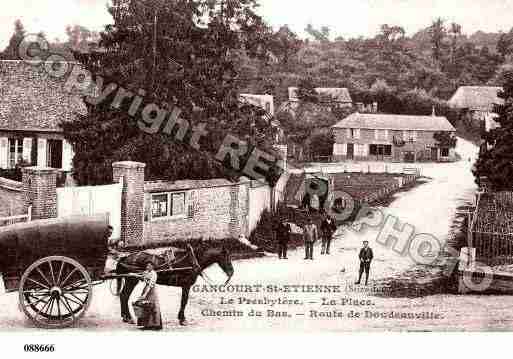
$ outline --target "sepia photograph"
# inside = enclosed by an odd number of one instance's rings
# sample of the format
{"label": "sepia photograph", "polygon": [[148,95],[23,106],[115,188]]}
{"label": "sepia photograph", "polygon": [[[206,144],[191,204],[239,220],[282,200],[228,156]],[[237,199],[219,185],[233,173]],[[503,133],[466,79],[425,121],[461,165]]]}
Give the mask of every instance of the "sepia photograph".
{"label": "sepia photograph", "polygon": [[[0,331],[23,339],[19,353],[52,353],[60,349],[52,335],[124,335],[163,341],[162,335],[309,333],[472,333],[513,331],[513,22],[512,0],[300,0],[1,0],[0,27]],[[29,339],[33,335],[44,335],[42,342]]]}

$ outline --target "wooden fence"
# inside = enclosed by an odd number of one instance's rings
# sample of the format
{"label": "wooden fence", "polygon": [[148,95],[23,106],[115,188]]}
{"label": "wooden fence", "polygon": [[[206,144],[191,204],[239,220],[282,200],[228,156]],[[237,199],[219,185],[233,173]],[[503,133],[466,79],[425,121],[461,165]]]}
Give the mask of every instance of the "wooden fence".
{"label": "wooden fence", "polygon": [[472,232],[472,238],[476,251],[476,257],[478,261],[491,265],[498,265],[513,264],[513,234],[507,234],[507,235],[495,233],[490,233]]}
{"label": "wooden fence", "polygon": [[476,248],[476,259],[481,262],[490,265],[498,265],[513,264],[513,232],[511,229],[511,204],[513,200],[513,192],[498,192],[494,193],[488,192],[479,192],[476,197],[476,206],[469,222],[468,241],[468,246]]}
{"label": "wooden fence", "polygon": [[13,225],[13,224],[25,222],[30,222],[32,218],[32,208],[33,207],[29,206],[26,214],[6,217],[0,217],[0,227],[5,226]]}

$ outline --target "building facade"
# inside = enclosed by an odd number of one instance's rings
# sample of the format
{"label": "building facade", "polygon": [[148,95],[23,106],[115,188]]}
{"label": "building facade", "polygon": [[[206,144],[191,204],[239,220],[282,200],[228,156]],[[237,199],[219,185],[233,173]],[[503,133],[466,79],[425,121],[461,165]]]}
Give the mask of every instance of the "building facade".
{"label": "building facade", "polygon": [[490,129],[496,127],[497,124],[492,120],[496,117],[494,106],[504,103],[503,99],[499,98],[498,94],[502,89],[501,87],[485,86],[460,86],[448,103],[451,107],[462,111],[462,119],[475,127],[480,127]]}
{"label": "building facade", "polygon": [[456,130],[445,117],[433,116],[415,116],[354,113],[332,127],[335,141],[333,152],[334,161],[359,160],[404,162],[431,161],[451,161],[455,159],[455,153],[454,148],[442,145],[435,138],[435,133],[446,133],[453,137]]}
{"label": "building facade", "polygon": [[47,74],[42,66],[38,66],[22,61],[9,60],[0,62],[0,168],[5,169],[14,168],[20,164],[54,168],[64,172],[69,172],[72,168],[73,150],[71,145],[64,139],[60,125],[61,121],[73,120],[77,114],[85,114],[86,108],[80,97],[65,90],[63,82],[53,78]]}

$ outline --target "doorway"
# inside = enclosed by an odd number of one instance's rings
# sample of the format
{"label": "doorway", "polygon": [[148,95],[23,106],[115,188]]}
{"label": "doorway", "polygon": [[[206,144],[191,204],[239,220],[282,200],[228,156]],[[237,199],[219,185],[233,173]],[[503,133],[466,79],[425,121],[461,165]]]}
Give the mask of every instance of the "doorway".
{"label": "doorway", "polygon": [[47,151],[47,163],[48,167],[59,169],[63,168],[62,167],[62,161],[63,141],[61,140],[48,140]]}
{"label": "doorway", "polygon": [[350,160],[354,159],[354,144],[350,143],[348,143],[347,146],[347,159],[351,159]]}
{"label": "doorway", "polygon": [[432,148],[431,149],[431,160],[434,161],[438,161],[438,148],[434,147]]}

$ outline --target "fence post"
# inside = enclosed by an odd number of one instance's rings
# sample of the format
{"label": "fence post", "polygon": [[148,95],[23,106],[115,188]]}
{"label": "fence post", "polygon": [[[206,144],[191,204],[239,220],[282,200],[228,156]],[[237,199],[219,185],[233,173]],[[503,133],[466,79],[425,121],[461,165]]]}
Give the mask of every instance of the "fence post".
{"label": "fence post", "polygon": [[32,219],[32,206],[28,206],[27,218],[27,222],[30,222]]}
{"label": "fence post", "polygon": [[57,194],[56,190],[57,170],[52,168],[32,167],[26,167],[22,169],[22,180],[24,187],[26,208],[32,206],[31,218],[38,219],[57,218]]}
{"label": "fence post", "polygon": [[468,218],[467,235],[467,242],[469,250],[474,247],[473,246],[472,229],[472,214],[469,210],[468,214]]}
{"label": "fence post", "polygon": [[144,239],[144,170],[146,165],[142,163],[126,161],[124,162],[117,162],[112,164],[113,170],[113,180],[118,183],[122,177],[123,179],[121,213],[121,228],[120,239],[125,244],[140,244]]}

